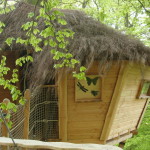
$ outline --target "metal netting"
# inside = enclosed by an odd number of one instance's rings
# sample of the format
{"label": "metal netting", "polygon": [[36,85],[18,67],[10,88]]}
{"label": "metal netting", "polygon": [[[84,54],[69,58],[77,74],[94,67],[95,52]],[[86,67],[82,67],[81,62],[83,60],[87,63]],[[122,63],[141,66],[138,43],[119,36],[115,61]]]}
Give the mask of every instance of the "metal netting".
{"label": "metal netting", "polygon": [[[55,140],[59,139],[58,113],[58,90],[57,86],[53,85],[46,85],[41,88],[41,93],[37,94],[34,98],[31,98],[30,103],[30,109],[29,128],[29,139],[41,140],[44,141]],[[12,136],[12,138],[17,139],[23,139],[23,135],[25,127],[24,128],[25,114],[25,107],[21,105],[18,105],[18,107],[17,112],[9,112],[11,113],[11,117],[10,120],[11,120],[13,124],[11,130],[10,128],[10,132]],[[2,126],[0,122],[0,136],[2,136]],[[14,150],[14,147],[9,147],[9,150]],[[0,150],[2,150],[2,148],[0,145]],[[19,148],[19,150],[22,150],[22,148]],[[31,150],[35,150],[37,149],[33,149]]]}
{"label": "metal netting", "polygon": [[[10,112],[10,120],[12,123],[12,127],[10,129],[10,133],[13,138],[22,139],[23,137],[24,121],[24,106],[20,105],[18,105],[17,110],[17,112]],[[2,134],[2,124],[0,121],[0,136],[4,136]]]}
{"label": "metal netting", "polygon": [[25,118],[24,120],[24,106],[20,105],[19,105],[18,106],[17,112],[11,112],[11,116],[10,120],[11,120],[13,124],[12,123],[12,128],[10,130],[12,137],[18,139],[22,139],[23,137],[24,122]]}
{"label": "metal netting", "polygon": [[[16,112],[12,112],[11,110],[10,114],[11,118],[10,116],[10,121],[12,122],[12,126],[10,130],[11,137],[15,139],[22,139],[23,137],[24,121],[24,106],[20,105],[17,106],[17,110]],[[4,136],[2,134],[2,123],[0,123],[0,136]],[[14,147],[8,147],[9,150],[14,150]],[[4,147],[0,146],[0,150],[3,150],[3,148]],[[21,150],[20,147],[19,150]]]}
{"label": "metal netting", "polygon": [[58,121],[58,94],[57,87],[55,86],[48,86],[48,85],[41,88],[41,93],[37,94],[31,101],[30,108],[31,108],[30,115],[30,119],[29,130],[30,128],[29,137],[31,139],[33,139],[46,141],[52,139],[57,139],[59,138]]}

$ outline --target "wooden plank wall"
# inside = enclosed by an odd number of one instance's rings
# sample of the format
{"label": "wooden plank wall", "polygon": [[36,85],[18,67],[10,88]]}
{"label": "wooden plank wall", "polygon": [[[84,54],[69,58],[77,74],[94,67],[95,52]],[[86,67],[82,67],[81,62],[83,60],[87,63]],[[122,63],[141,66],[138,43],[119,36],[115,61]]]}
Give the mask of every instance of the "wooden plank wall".
{"label": "wooden plank wall", "polygon": [[[102,101],[96,102],[75,102],[75,79],[70,75],[68,76],[67,91],[68,95],[67,96],[68,124],[67,123],[68,128],[67,132],[68,136],[68,141],[71,142],[79,142],[77,143],[86,142],[91,142],[96,143],[100,142],[100,137],[102,130],[104,122],[108,109],[110,102],[114,89],[116,83],[119,70],[119,65],[113,65],[111,68],[104,77],[103,79],[102,92]],[[96,75],[98,74],[98,63],[95,62],[89,69],[87,73],[87,74]]]}
{"label": "wooden plank wall", "polygon": [[136,99],[136,98],[138,91],[142,78],[149,80],[150,80],[150,67],[148,67],[140,66],[139,64],[135,64],[129,63],[128,66],[129,64],[128,74],[127,72],[128,79],[124,85],[121,95],[118,108],[117,110],[117,114],[115,116],[109,136],[108,140],[109,139],[111,139],[120,135],[127,133],[136,129],[137,129],[138,123],[142,112],[146,103],[146,99]]}

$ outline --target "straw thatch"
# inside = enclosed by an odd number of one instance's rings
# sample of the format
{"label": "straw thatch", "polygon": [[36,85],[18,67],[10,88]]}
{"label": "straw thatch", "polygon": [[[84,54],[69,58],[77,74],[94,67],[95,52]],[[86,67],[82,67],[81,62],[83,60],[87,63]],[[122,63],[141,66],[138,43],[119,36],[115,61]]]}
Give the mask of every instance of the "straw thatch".
{"label": "straw thatch", "polygon": [[[128,60],[138,62],[145,64],[150,64],[150,48],[145,46],[138,40],[134,39],[115,30],[99,22],[88,16],[84,13],[80,11],[76,10],[60,10],[65,14],[65,18],[67,22],[65,28],[69,28],[75,32],[74,39],[69,39],[69,43],[68,47],[69,51],[73,54],[75,58],[79,60],[82,63],[79,65],[83,65],[87,67],[94,61],[92,60],[98,60],[100,64],[100,67],[108,62],[110,62],[113,60]],[[29,20],[27,16],[29,12],[33,11],[34,8],[35,7],[25,3],[18,3],[16,9],[7,15],[0,16],[0,21],[3,21],[6,25],[4,33],[0,35],[0,47],[4,50],[23,50],[32,49],[31,46],[26,47],[23,45],[19,45],[14,44],[9,48],[4,42],[7,37],[19,37],[26,38],[25,34],[22,30],[20,26]],[[41,45],[44,51],[40,53],[34,54],[35,60],[36,61],[32,64],[32,68],[30,72],[30,76],[34,83],[39,84],[43,83],[48,80],[55,75],[55,71],[53,68],[54,60],[53,62],[52,57],[49,51],[50,48],[45,47]],[[39,22],[39,28],[43,29],[44,27],[41,20]],[[63,28],[59,25],[55,25],[59,28]]]}

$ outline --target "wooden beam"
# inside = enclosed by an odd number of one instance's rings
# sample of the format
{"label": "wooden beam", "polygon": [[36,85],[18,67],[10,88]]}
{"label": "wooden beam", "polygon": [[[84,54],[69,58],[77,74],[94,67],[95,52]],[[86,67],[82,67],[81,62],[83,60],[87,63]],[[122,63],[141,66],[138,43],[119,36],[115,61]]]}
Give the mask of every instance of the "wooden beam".
{"label": "wooden beam", "polygon": [[103,128],[102,133],[100,137],[101,142],[102,141],[106,141],[108,138],[111,130],[112,124],[114,120],[118,106],[120,99],[121,94],[124,84],[125,83],[127,79],[128,63],[126,62],[122,62],[121,65],[119,73],[118,78],[114,91],[111,101],[108,111],[107,115],[106,116],[105,122]]}
{"label": "wooden beam", "polygon": [[[30,106],[31,94],[29,89],[27,89],[24,94],[24,97],[26,101],[26,103],[24,107],[24,122],[23,137],[24,139],[28,139],[29,133],[29,124],[30,110]],[[25,148],[23,148],[23,150],[28,150]]]}
{"label": "wooden beam", "polygon": [[58,91],[59,101],[59,137],[61,141],[67,141],[67,124],[68,120],[66,119],[68,119],[67,110],[67,74],[65,73],[62,74],[64,75],[60,77],[58,85],[58,89],[59,93]]}
{"label": "wooden beam", "polygon": [[29,124],[30,110],[30,104],[31,94],[29,89],[27,89],[24,94],[24,97],[26,101],[26,103],[24,107],[24,124],[23,137],[24,139],[28,139],[29,131]]}
{"label": "wooden beam", "polygon": [[123,142],[132,137],[133,135],[134,134],[130,133],[128,134],[127,134],[120,136],[117,138],[117,137],[113,139],[106,142],[107,145],[113,145],[117,144],[121,142]]}
{"label": "wooden beam", "polygon": [[146,110],[149,103],[149,99],[146,100],[146,101],[142,112],[138,122],[137,125],[137,130],[139,128],[143,118]]}

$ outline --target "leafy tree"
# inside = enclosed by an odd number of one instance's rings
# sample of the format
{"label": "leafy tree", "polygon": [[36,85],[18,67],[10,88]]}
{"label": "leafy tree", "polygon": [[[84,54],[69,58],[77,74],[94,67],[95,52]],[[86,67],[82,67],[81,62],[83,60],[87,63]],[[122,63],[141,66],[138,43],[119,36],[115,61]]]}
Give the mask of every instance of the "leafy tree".
{"label": "leafy tree", "polygon": [[105,24],[112,26],[117,29],[121,30],[122,32],[127,34],[132,35],[142,40],[146,45],[150,46],[150,41],[149,43],[150,37],[150,1],[148,0],[62,0],[60,7],[63,8],[72,8],[79,9],[83,10],[92,16],[96,19],[104,23]]}

